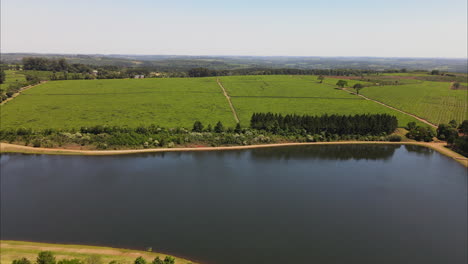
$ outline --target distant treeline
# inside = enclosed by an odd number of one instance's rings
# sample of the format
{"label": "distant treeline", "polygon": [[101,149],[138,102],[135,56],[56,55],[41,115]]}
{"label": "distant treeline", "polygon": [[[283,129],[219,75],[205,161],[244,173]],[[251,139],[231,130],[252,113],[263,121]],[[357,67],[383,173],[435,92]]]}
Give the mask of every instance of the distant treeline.
{"label": "distant treeline", "polygon": [[[38,57],[26,57],[22,59],[23,65],[23,70],[28,71],[48,71],[53,73],[49,77],[50,80],[84,79],[109,79],[128,78],[137,75],[147,75],[150,73],[150,69],[137,67],[129,68],[111,65],[99,66],[94,66],[77,63],[69,64],[64,58],[56,59],[50,59]],[[93,73],[94,69],[97,72]]]}
{"label": "distant treeline", "polygon": [[365,74],[369,74],[392,73],[407,72],[407,69],[379,71],[364,69],[365,70],[347,69],[305,69],[283,68],[248,68],[228,70],[211,70],[207,68],[193,68],[188,71],[188,77],[203,77],[218,76],[241,75],[315,75],[338,76],[361,76]]}
{"label": "distant treeline", "polygon": [[304,130],[311,134],[325,133],[343,135],[378,135],[383,133],[388,134],[392,133],[397,129],[398,122],[396,117],[386,114],[373,114],[351,115],[324,115],[320,116],[302,115],[293,114],[284,116],[280,114],[268,113],[253,113],[251,120],[251,128],[273,132],[297,130]]}

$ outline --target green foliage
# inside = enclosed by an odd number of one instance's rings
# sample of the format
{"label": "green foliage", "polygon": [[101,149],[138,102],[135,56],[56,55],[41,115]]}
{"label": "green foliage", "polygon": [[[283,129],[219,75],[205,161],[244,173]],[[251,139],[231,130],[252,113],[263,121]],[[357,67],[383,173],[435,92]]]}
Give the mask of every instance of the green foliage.
{"label": "green foliage", "polygon": [[164,260],[164,264],[174,264],[175,262],[175,258],[170,256],[166,256]]}
{"label": "green foliage", "polygon": [[13,259],[12,264],[32,264],[31,261],[30,261],[26,258],[22,257],[24,258],[14,260]]}
{"label": "green foliage", "polygon": [[152,264],[164,264],[164,261],[159,258],[160,257],[156,257],[152,262]]}
{"label": "green foliage", "polygon": [[403,138],[399,135],[391,135],[387,137],[388,141],[393,142],[400,142],[402,139]]}
{"label": "green foliage", "polygon": [[466,135],[468,135],[468,120],[464,120],[460,125],[459,127],[458,127],[460,131]]}
{"label": "green foliage", "polygon": [[434,136],[436,135],[432,128],[427,126],[417,126],[417,127],[409,131],[406,135],[409,139],[413,139],[417,141],[423,141],[428,142],[432,141]]}
{"label": "green foliage", "polygon": [[456,138],[458,138],[458,130],[453,125],[449,124],[439,124],[438,128],[437,129],[437,138],[442,140],[446,140],[449,143],[453,143]]}
{"label": "green foliage", "polygon": [[199,121],[195,121],[195,123],[194,123],[192,131],[197,132],[202,132],[204,127],[202,123]]}
{"label": "green foliage", "polygon": [[323,82],[325,78],[323,75],[319,75],[317,78],[317,81],[318,79],[320,83],[324,83]]}
{"label": "green foliage", "polygon": [[343,88],[348,85],[348,82],[344,80],[340,80],[335,84],[338,86],[342,88]]}
{"label": "green foliage", "polygon": [[225,132],[224,131],[224,127],[221,121],[218,121],[218,122],[214,128],[214,132],[219,133]]}
{"label": "green foliage", "polygon": [[416,122],[410,122],[408,123],[406,128],[409,130],[413,130],[416,129],[417,125]]}
{"label": "green foliage", "polygon": [[140,257],[137,258],[134,262],[134,264],[146,264],[146,260],[140,256]]}
{"label": "green foliage", "polygon": [[[55,264],[56,262],[56,260],[51,251],[43,251],[39,253],[36,260],[36,264]],[[87,264],[91,264],[93,263],[89,263]]]}
{"label": "green foliage", "polygon": [[6,74],[4,70],[2,68],[0,71],[0,84],[3,84],[5,82],[6,78]]}
{"label": "green foliage", "polygon": [[280,114],[266,113],[253,113],[250,123],[252,129],[271,131],[275,134],[285,131],[293,131],[296,133],[303,131],[314,134],[325,132],[325,133],[343,135],[347,134],[366,135],[378,135],[383,133],[388,134],[392,133],[397,127],[398,122],[396,117],[385,114],[363,115],[346,116],[344,115],[324,115],[320,116],[298,115],[288,115],[284,116]]}

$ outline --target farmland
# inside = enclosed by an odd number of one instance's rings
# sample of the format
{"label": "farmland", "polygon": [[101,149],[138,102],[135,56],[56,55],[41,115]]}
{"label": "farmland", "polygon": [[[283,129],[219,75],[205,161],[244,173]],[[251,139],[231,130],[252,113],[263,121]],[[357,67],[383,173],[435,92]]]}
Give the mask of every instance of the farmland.
{"label": "farmland", "polygon": [[[195,120],[199,120],[206,124],[214,124],[221,120],[225,126],[232,127],[236,124],[228,103],[215,79],[216,78],[194,78],[99,80],[84,80],[52,81],[26,91],[12,101],[1,107],[1,128],[16,128],[20,127],[38,129],[54,128],[63,129],[70,129],[96,125],[113,125],[133,127],[154,124],[166,127],[191,127]],[[307,114],[342,114],[387,113],[397,116],[400,127],[413,120],[413,118],[335,88],[336,79],[325,79],[324,83],[319,83],[316,76],[231,76],[219,78],[229,95],[243,126],[248,126],[251,115],[255,112],[265,112]],[[350,85],[359,81],[349,80]]]}
{"label": "farmland", "polygon": [[373,99],[377,100],[397,108],[414,114],[436,124],[442,123],[446,123],[453,119],[460,122],[468,118],[467,108],[468,94],[468,90],[456,90],[450,89],[451,85],[449,82],[438,82],[424,81],[419,84],[403,85],[373,86],[362,89],[361,94]]}
{"label": "farmland", "polygon": [[114,125],[134,127],[141,125],[157,124],[168,127],[185,126],[190,126],[198,119],[214,124],[220,119],[227,125],[233,126],[235,122],[227,102],[215,80],[211,77],[203,79],[148,79],[136,80],[132,79],[120,80],[89,80],[55,81],[40,85],[23,93],[12,101],[2,106],[1,110],[1,128],[12,128],[21,127],[37,129],[54,128],[78,128],[82,126],[101,125]]}

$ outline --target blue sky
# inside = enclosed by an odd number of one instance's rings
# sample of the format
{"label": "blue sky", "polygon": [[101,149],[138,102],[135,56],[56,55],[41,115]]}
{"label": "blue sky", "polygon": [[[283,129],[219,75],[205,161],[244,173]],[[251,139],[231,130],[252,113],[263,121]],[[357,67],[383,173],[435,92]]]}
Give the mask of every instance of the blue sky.
{"label": "blue sky", "polygon": [[117,0],[61,0],[1,0],[1,52],[13,52],[129,54],[223,55],[336,56],[429,57],[467,57],[467,0],[428,1],[416,0],[401,1],[361,0],[348,1],[342,0],[315,1],[293,0],[286,1],[240,0],[223,1],[205,0],[182,1],[136,0],[129,1]]}

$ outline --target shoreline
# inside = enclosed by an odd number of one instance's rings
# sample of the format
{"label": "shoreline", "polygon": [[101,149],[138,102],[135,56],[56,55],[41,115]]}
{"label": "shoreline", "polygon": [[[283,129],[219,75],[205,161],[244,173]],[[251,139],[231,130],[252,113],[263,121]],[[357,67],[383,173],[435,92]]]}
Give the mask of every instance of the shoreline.
{"label": "shoreline", "polygon": [[207,147],[189,148],[191,147],[171,148],[161,148],[139,149],[111,150],[78,150],[70,149],[48,148],[38,148],[27,146],[18,145],[6,143],[0,143],[0,153],[12,153],[35,154],[60,155],[85,155],[94,156],[117,155],[165,152],[181,152],[204,151],[246,150],[244,149],[269,148],[276,147],[297,146],[320,145],[337,145],[360,144],[376,144],[399,145],[416,145],[430,148],[444,155],[453,159],[464,166],[468,168],[468,158],[445,147],[446,143],[411,142],[397,142],[375,141],[338,141],[334,142],[315,142],[293,143],[280,143],[242,146]]}

